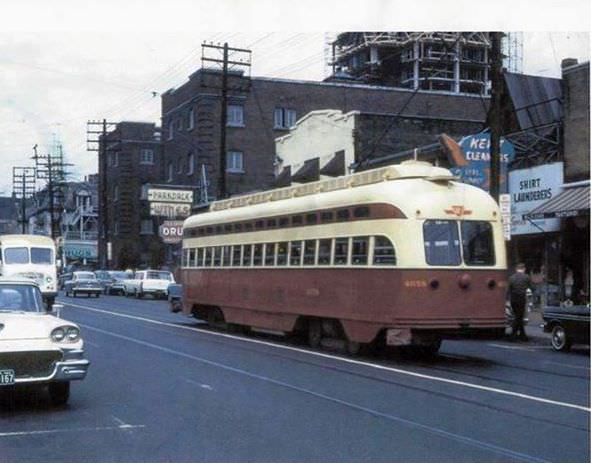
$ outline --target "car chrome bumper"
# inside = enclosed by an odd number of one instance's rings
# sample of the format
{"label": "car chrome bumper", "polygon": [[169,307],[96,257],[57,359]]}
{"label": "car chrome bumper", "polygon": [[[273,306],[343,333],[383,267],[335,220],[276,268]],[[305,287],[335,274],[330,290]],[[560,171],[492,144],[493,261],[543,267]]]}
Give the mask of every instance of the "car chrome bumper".
{"label": "car chrome bumper", "polygon": [[55,363],[53,371],[50,375],[43,377],[27,377],[15,378],[15,385],[24,384],[46,383],[49,382],[60,381],[83,380],[87,373],[90,364],[89,360],[85,359],[83,350],[73,350],[64,353],[64,359]]}

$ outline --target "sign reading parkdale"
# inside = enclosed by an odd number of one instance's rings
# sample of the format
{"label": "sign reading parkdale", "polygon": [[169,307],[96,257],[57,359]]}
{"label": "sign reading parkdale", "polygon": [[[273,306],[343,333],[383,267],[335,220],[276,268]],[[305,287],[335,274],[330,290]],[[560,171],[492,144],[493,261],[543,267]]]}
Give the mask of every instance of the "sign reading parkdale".
{"label": "sign reading parkdale", "polygon": [[193,191],[189,190],[161,189],[158,189],[148,188],[148,201],[153,202],[157,202],[162,203],[166,202],[171,203],[186,203],[191,204],[193,201]]}

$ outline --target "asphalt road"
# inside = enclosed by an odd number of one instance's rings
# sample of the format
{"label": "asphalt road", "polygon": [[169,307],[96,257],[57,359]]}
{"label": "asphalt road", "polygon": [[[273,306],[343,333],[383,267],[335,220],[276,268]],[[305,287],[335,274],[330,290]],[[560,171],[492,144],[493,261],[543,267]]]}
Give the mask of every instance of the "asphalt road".
{"label": "asphalt road", "polygon": [[86,380],[73,384],[69,405],[61,408],[50,407],[45,391],[22,391],[12,400],[0,399],[0,462],[469,462],[589,462],[590,441],[589,350],[579,350],[566,354],[553,352],[548,345],[501,342],[444,342],[439,357],[429,361],[404,358],[391,353],[370,357],[351,357],[331,351],[313,351],[272,336],[241,336],[208,330],[206,326],[186,317],[169,313],[166,302],[109,296],[98,299],[61,298],[67,305],[61,316],[81,325],[91,368]]}

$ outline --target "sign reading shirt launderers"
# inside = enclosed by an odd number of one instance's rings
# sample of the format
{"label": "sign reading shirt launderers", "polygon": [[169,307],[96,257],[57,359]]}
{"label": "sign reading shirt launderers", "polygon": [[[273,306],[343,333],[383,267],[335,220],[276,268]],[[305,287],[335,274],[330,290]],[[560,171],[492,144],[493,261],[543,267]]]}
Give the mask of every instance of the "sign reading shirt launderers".
{"label": "sign reading shirt launderers", "polygon": [[540,205],[546,202],[561,192],[563,181],[563,163],[559,162],[525,169],[514,170],[509,173],[509,192],[511,196],[511,235],[520,235],[560,231],[560,219],[545,219],[530,221],[524,220],[523,215],[528,213]]}

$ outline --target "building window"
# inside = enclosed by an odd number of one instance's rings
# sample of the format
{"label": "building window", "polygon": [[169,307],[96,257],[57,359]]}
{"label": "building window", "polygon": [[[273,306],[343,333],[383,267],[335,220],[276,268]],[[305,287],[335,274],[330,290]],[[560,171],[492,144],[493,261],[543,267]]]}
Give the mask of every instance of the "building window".
{"label": "building window", "polygon": [[243,173],[244,171],[243,152],[239,151],[228,151],[226,161],[226,171],[234,173]]}
{"label": "building window", "polygon": [[112,154],[112,166],[115,167],[119,166],[119,153],[117,152],[113,153]]}
{"label": "building window", "polygon": [[119,234],[119,222],[115,222],[114,225],[114,234],[117,235]]}
{"label": "building window", "polygon": [[154,231],[153,228],[153,223],[152,219],[145,219],[141,220],[141,225],[140,234],[147,235],[152,235]]}
{"label": "building window", "polygon": [[274,113],[274,129],[288,129],[294,126],[296,123],[297,118],[296,111],[292,109],[280,108],[275,108]]}
{"label": "building window", "polygon": [[115,201],[119,200],[119,189],[118,185],[115,185],[113,189],[113,200]]}
{"label": "building window", "polygon": [[177,172],[178,174],[182,174],[183,170],[183,162],[182,158],[179,157],[177,161]]}
{"label": "building window", "polygon": [[168,172],[167,178],[168,182],[172,182],[173,178],[173,165],[171,161],[169,161],[167,170]]}
{"label": "building window", "polygon": [[231,104],[227,106],[227,126],[240,127],[244,127],[244,109],[242,105]]}
{"label": "building window", "polygon": [[188,118],[187,130],[191,130],[194,129],[195,125],[194,114],[194,108],[189,109]]}
{"label": "building window", "polygon": [[194,161],[194,157],[193,153],[188,153],[187,158],[187,175],[193,175],[195,170]]}
{"label": "building window", "polygon": [[151,149],[141,149],[140,152],[140,164],[154,164],[154,151]]}

